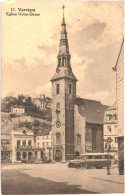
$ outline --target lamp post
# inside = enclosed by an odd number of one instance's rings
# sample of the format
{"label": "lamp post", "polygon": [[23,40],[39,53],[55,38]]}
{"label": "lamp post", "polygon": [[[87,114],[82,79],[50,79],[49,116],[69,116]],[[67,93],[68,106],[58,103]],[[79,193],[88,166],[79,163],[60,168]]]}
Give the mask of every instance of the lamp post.
{"label": "lamp post", "polygon": [[111,175],[110,168],[109,153],[110,149],[111,145],[110,147],[110,142],[107,142],[108,144],[107,157],[107,175]]}
{"label": "lamp post", "polygon": [[110,138],[106,138],[108,139],[104,139],[104,142],[108,143],[107,144],[108,149],[107,150],[107,175],[111,175],[110,168],[110,162],[109,158],[110,160],[109,156],[110,158],[109,152],[111,148],[111,142],[114,141]]}
{"label": "lamp post", "polygon": [[109,153],[111,148],[111,142],[114,141],[110,138],[108,138],[107,141],[108,148],[107,153],[108,158],[106,159],[108,160],[107,165],[107,175],[111,175],[110,168],[110,160],[109,162],[110,157]]}

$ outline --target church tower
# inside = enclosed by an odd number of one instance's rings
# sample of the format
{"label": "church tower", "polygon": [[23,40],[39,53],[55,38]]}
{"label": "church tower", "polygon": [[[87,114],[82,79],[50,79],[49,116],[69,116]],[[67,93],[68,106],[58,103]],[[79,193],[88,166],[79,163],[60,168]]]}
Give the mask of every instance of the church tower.
{"label": "church tower", "polygon": [[64,161],[74,159],[75,148],[74,141],[74,104],[76,97],[76,84],[77,80],[72,71],[71,64],[71,56],[69,52],[69,48],[67,36],[66,25],[64,15],[64,5],[63,8],[63,17],[61,26],[62,26],[60,42],[59,47],[59,52],[57,58],[57,65],[56,72],[52,78],[51,80],[52,84],[52,97],[53,101],[52,106],[52,134],[53,156],[53,161]]}

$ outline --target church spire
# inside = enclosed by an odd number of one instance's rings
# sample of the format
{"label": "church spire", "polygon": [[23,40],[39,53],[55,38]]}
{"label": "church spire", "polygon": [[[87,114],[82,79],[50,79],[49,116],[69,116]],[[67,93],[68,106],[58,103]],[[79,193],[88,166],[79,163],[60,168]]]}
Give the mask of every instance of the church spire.
{"label": "church spire", "polygon": [[51,81],[52,82],[59,79],[64,78],[73,79],[71,80],[77,81],[77,79],[74,75],[72,71],[71,65],[70,62],[71,56],[69,52],[69,48],[67,36],[66,26],[64,14],[64,10],[65,6],[63,4],[62,10],[63,8],[63,15],[61,27],[62,27],[61,31],[60,35],[61,34],[59,46],[59,52],[57,58],[57,65],[56,72],[52,78]]}
{"label": "church spire", "polygon": [[61,34],[60,42],[59,47],[59,53],[57,57],[58,61],[57,69],[58,68],[65,67],[69,69],[71,69],[70,63],[70,59],[71,57],[69,51],[68,41],[67,36],[66,26],[64,14],[64,10],[65,6],[63,4],[62,10],[63,8],[63,17],[61,27],[62,25],[62,29],[60,34]]}

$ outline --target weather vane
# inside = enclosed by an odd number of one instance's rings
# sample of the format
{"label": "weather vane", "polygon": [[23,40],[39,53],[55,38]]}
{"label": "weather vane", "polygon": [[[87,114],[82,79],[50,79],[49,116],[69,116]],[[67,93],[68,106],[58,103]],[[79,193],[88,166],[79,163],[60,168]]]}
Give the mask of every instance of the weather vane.
{"label": "weather vane", "polygon": [[64,15],[64,10],[65,6],[64,5],[62,6],[63,12],[63,17]]}

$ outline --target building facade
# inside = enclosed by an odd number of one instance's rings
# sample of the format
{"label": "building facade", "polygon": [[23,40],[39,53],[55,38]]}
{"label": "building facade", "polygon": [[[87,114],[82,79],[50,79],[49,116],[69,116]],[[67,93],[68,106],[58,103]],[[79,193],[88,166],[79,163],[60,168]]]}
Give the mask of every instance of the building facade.
{"label": "building facade", "polygon": [[118,138],[117,136],[118,142],[118,148],[119,166],[119,174],[124,174],[124,37],[123,39],[119,53],[115,67],[113,67],[113,69],[116,73],[116,97],[117,107],[118,125]]}
{"label": "building facade", "polygon": [[11,161],[12,157],[12,146],[11,135],[9,131],[3,131],[5,132],[1,132],[1,163],[9,163],[13,161]]}
{"label": "building facade", "polygon": [[25,113],[25,107],[21,106],[12,106],[11,109],[11,114],[21,115]]}
{"label": "building facade", "polygon": [[39,98],[36,98],[32,99],[33,104],[37,106],[37,108],[39,108],[42,112],[42,110],[46,110],[46,109],[51,107],[51,105],[52,99],[48,97],[45,97],[45,94],[42,95],[41,94]]}
{"label": "building facade", "polygon": [[44,149],[43,157],[41,157],[41,161],[43,159],[52,161],[53,160],[52,157],[52,130],[48,129],[46,129],[42,132],[37,134],[36,139],[36,147],[39,148],[39,147]]}
{"label": "building facade", "polygon": [[[107,109],[106,109],[104,117],[103,130],[104,128],[104,140],[110,139],[113,141],[110,144],[110,152],[117,152],[118,150],[118,142],[117,138],[118,134],[117,121],[117,117],[116,102],[114,104]],[[104,142],[104,150],[107,151],[108,147],[109,147],[107,143],[108,142]]]}
{"label": "building facade", "polygon": [[90,153],[88,152],[93,153],[104,152],[103,147],[103,123],[104,113],[108,106],[102,105],[99,101],[91,100],[80,98],[76,98],[75,109],[74,119],[75,129],[74,133],[75,141],[75,156],[77,156],[79,154]]}
{"label": "building facade", "polygon": [[33,131],[29,129],[22,127],[24,128],[19,128],[15,130],[12,130],[12,162],[19,162],[26,161],[30,161],[43,158],[44,150],[43,148],[37,147],[35,146],[34,137]]}

